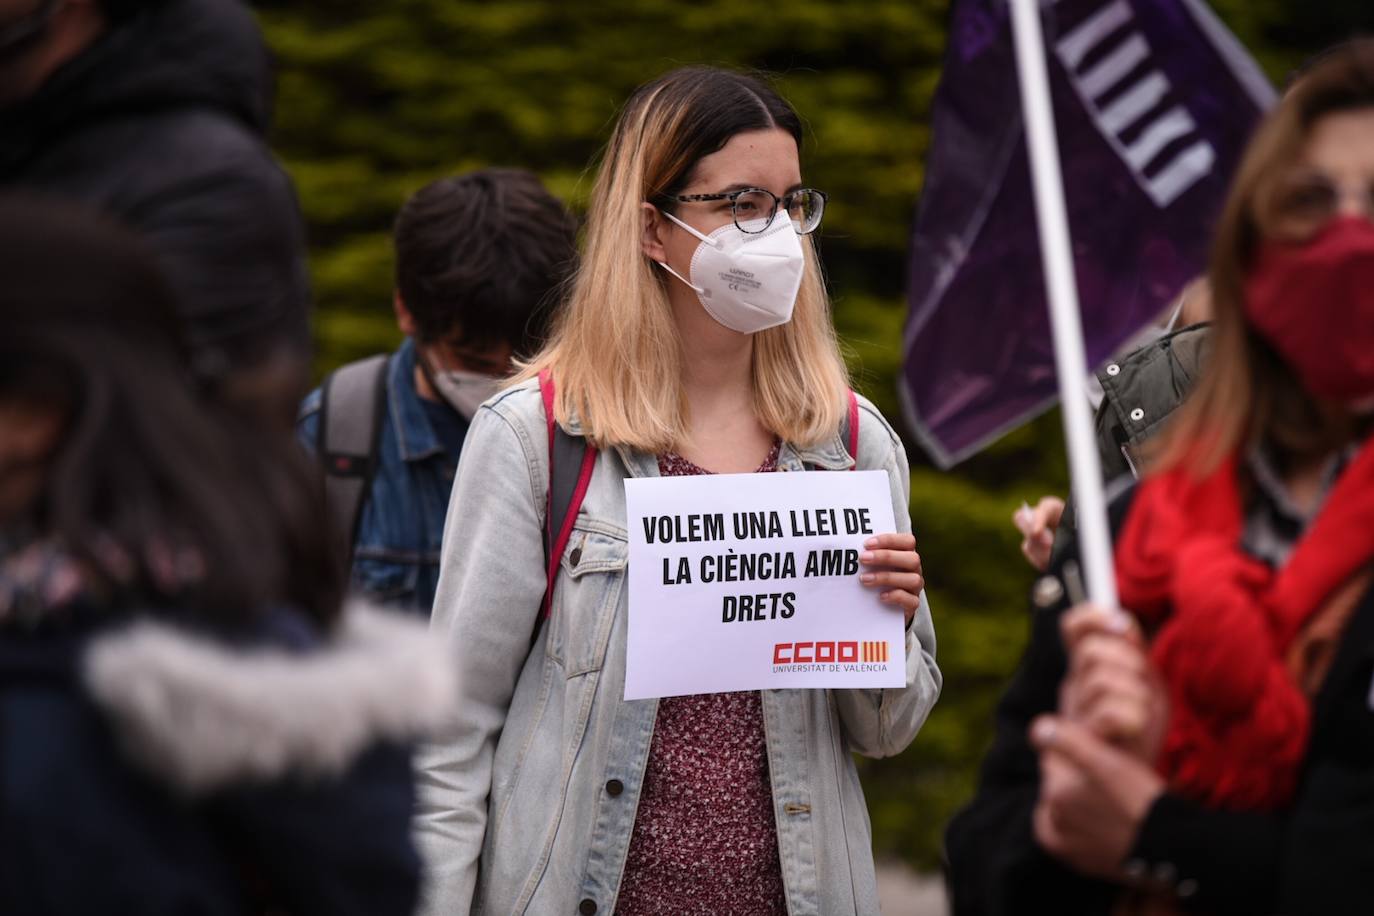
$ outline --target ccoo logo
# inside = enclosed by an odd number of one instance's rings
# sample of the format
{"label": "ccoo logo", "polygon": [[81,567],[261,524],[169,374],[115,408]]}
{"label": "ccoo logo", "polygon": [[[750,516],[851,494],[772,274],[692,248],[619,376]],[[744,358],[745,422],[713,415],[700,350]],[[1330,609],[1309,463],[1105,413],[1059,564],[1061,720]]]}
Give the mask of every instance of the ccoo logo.
{"label": "ccoo logo", "polygon": [[887,641],[817,641],[813,642],[786,642],[774,644],[773,665],[821,663],[887,662],[889,658],[889,647]]}

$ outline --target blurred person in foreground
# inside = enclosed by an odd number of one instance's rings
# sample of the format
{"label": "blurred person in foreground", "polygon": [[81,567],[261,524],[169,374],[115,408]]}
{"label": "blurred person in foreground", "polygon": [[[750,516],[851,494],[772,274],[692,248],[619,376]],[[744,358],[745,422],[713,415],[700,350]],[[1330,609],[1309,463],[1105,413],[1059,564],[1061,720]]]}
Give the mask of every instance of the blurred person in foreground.
{"label": "blurred person in foreground", "polygon": [[543,343],[560,288],[576,261],[576,223],[533,173],[514,169],[486,169],[435,181],[415,193],[401,209],[394,230],[395,264],[394,311],[405,341],[396,352],[359,361],[337,370],[302,403],[297,434],[322,462],[342,555],[351,555],[352,587],[374,600],[428,614],[435,595],[444,525],[454,476],[470,421],[477,409],[512,371],[513,359],[530,357]]}
{"label": "blurred person in foreground", "polygon": [[1071,556],[1038,585],[1031,646],[998,711],[998,732],[973,803],[952,821],[946,840],[956,914],[1075,913],[1351,914],[1368,912],[1374,889],[1374,451],[1368,437],[1374,421],[1374,41],[1361,39],[1328,53],[1298,80],[1262,125],[1245,157],[1219,224],[1210,273],[1214,318],[1210,355],[1196,388],[1161,441],[1144,481],[1112,505],[1119,597],[1134,617],[1064,600]]}
{"label": "blurred person in foreground", "polygon": [[309,294],[301,220],[291,184],[266,147],[272,92],[269,56],[249,9],[237,0],[0,0],[0,190],[28,189],[89,204],[130,226],[147,241],[174,290],[196,374],[223,389],[225,395],[288,428],[307,379]]}
{"label": "blurred person in foreground", "polygon": [[[546,349],[523,365],[518,382],[481,406],[473,422],[455,482],[432,626],[446,637],[467,689],[453,735],[422,752],[417,831],[428,868],[425,912],[684,914],[874,913],[878,904],[868,816],[852,752],[881,757],[902,752],[913,740],[940,692],[934,631],[909,518],[909,477],[902,445],[880,414],[849,390],[810,233],[820,227],[826,196],[802,184],[802,122],[795,109],[764,81],[725,69],[687,66],[637,88],[618,116],[592,193],[584,254]],[[626,479],[723,473],[842,472],[854,467],[879,471],[888,483],[897,528],[866,540],[855,579],[906,625],[902,686],[883,689],[754,690],[626,701],[628,595]],[[569,507],[562,545],[544,537],[555,508],[550,469],[556,425],[590,456],[580,514]],[[838,605],[827,610],[838,621],[855,609]]]}
{"label": "blurred person in foreground", "polygon": [[0,568],[0,911],[6,914],[177,913],[404,914],[416,901],[420,864],[409,839],[412,781],[407,743],[441,718],[454,689],[448,667],[419,623],[395,614],[340,605],[337,568],[317,530],[324,511],[307,463],[289,436],[254,437],[257,424],[192,387],[172,298],[144,245],[111,222],[51,199],[0,197]]}

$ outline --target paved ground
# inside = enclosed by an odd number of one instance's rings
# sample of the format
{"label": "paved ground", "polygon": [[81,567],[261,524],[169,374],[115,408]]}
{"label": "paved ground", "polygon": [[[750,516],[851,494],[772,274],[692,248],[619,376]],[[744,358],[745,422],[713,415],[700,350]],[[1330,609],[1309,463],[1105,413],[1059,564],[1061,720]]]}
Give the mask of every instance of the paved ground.
{"label": "paved ground", "polygon": [[879,862],[877,876],[882,916],[948,916],[949,911],[943,879],[937,875],[918,874],[902,862]]}

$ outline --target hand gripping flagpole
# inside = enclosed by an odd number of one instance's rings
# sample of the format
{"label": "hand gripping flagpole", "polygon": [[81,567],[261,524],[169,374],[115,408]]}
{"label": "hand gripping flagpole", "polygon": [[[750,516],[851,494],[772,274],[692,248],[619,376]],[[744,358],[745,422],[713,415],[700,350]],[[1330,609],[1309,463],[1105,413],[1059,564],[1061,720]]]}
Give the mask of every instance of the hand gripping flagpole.
{"label": "hand gripping flagpole", "polygon": [[1089,600],[1108,609],[1117,609],[1118,602],[1101,468],[1094,438],[1088,400],[1081,384],[1088,372],[1058,150],[1041,25],[1039,0],[1009,0],[1042,258],[1047,285],[1057,373],[1077,521],[1077,533]]}

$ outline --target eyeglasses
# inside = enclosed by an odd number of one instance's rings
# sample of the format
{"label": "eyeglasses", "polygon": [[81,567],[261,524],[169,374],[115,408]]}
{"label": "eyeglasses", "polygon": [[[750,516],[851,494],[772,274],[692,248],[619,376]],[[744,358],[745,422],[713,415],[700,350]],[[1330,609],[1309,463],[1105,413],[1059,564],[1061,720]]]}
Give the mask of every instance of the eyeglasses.
{"label": "eyeglasses", "polygon": [[1266,207],[1261,208],[1259,221],[1261,231],[1268,237],[1290,241],[1305,241],[1315,236],[1333,219],[1346,210],[1347,201],[1351,202],[1365,218],[1374,222],[1374,180],[1364,186],[1338,184],[1323,175],[1312,173],[1294,175],[1281,182]]}
{"label": "eyeglasses", "polygon": [[746,234],[757,234],[768,229],[781,205],[799,235],[810,234],[820,225],[828,195],[820,191],[808,188],[791,191],[781,199],[765,189],[747,188],[730,192],[671,196],[667,199],[685,203],[692,202],[730,201],[735,226]]}

